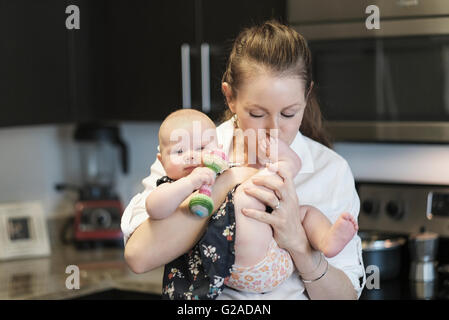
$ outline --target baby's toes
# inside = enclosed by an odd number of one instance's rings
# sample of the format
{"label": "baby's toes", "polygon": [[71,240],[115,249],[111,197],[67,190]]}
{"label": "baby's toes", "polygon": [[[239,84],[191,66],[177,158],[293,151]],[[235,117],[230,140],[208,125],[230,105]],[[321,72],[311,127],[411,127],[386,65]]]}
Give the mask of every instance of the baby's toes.
{"label": "baby's toes", "polygon": [[353,224],[355,230],[358,230],[358,224],[356,220],[350,213],[346,212],[345,212],[341,214],[341,218],[342,218]]}
{"label": "baby's toes", "polygon": [[346,212],[345,212],[341,214],[340,217],[340,218],[351,221],[351,222],[354,221],[353,217],[350,213]]}

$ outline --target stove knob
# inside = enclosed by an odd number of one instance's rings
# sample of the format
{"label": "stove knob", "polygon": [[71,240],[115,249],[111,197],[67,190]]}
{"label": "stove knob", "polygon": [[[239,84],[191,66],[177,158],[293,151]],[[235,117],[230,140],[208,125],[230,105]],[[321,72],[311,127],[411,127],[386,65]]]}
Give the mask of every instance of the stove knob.
{"label": "stove knob", "polygon": [[389,201],[387,204],[385,210],[386,208],[387,215],[388,215],[392,218],[397,220],[401,219],[404,213],[404,209],[402,203],[400,202],[393,201]]}
{"label": "stove knob", "polygon": [[372,216],[377,215],[377,214],[379,211],[379,202],[375,200],[371,199],[367,199],[362,202],[362,209],[365,214]]}

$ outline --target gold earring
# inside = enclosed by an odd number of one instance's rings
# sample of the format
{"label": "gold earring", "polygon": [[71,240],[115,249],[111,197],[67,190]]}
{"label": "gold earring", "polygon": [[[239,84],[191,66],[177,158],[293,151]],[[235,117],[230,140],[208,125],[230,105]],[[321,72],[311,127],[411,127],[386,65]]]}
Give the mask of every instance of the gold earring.
{"label": "gold earring", "polygon": [[233,116],[232,116],[234,124],[234,128],[239,128],[237,115],[235,112]]}

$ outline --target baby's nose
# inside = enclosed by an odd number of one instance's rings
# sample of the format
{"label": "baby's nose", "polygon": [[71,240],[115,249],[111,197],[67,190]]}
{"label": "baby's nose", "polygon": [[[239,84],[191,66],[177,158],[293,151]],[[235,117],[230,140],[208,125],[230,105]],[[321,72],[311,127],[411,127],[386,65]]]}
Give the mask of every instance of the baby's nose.
{"label": "baby's nose", "polygon": [[197,153],[192,151],[187,154],[185,158],[185,163],[188,164],[199,164],[196,162],[201,161],[201,156],[200,155],[199,157]]}

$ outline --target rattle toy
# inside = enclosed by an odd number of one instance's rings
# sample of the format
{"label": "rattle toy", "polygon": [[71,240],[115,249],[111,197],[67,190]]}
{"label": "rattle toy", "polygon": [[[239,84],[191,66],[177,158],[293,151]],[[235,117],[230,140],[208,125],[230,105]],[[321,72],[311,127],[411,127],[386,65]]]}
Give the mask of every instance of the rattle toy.
{"label": "rattle toy", "polygon": [[[189,205],[190,211],[200,217],[206,217],[212,214],[214,205],[211,196],[211,186],[204,184],[199,189],[199,193],[191,198]],[[214,171],[216,175],[222,172],[228,168],[228,163],[226,155],[223,151],[219,150],[214,150],[203,156],[203,161],[204,165]]]}

